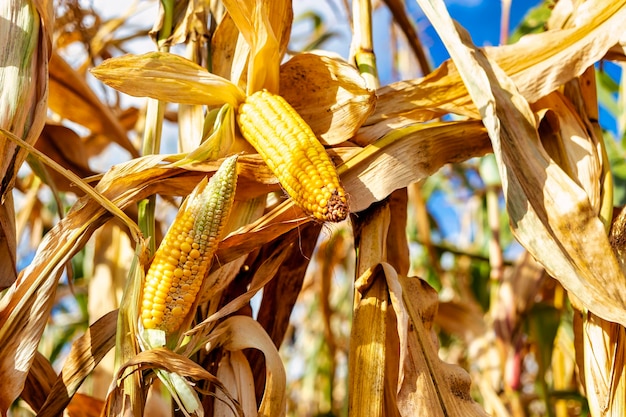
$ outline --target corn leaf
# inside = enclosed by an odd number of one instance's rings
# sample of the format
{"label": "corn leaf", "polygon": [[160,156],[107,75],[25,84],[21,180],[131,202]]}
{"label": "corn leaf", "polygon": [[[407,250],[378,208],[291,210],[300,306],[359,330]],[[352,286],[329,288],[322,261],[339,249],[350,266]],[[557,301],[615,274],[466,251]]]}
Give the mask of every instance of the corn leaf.
{"label": "corn leaf", "polygon": [[602,223],[593,209],[585,191],[562,170],[540,145],[534,118],[527,103],[517,90],[510,78],[492,61],[472,46],[470,41],[460,37],[442,2],[432,0],[419,2],[442,37],[457,66],[489,132],[498,164],[512,227],[517,238],[545,267],[547,271],[561,282],[566,289],[574,294],[586,308],[607,320],[626,325],[626,289],[624,277],[612,252]]}

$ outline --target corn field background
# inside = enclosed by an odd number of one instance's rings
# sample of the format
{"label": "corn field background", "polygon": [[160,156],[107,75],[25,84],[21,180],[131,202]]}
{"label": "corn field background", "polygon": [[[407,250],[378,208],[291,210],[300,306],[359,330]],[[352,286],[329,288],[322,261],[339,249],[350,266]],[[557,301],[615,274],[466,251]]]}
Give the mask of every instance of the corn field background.
{"label": "corn field background", "polygon": [[[508,28],[510,1],[502,0],[500,25],[500,45],[474,46],[470,32],[451,19],[443,0],[328,1],[331,16],[294,8],[289,0],[155,1],[129,2],[112,17],[101,17],[88,1],[4,0],[0,6],[0,145],[0,415],[5,416],[181,416],[488,416],[509,417],[626,416],[626,221],[625,106],[621,69],[626,56],[626,0],[547,0],[530,10],[519,27]],[[237,187],[228,224],[185,330],[177,339],[156,347],[145,344],[138,314],[142,284],[153,255],[187,194],[237,153]],[[334,162],[346,190],[351,214],[343,223],[322,223],[305,214],[285,193],[274,174],[241,135],[235,119],[243,98],[264,88],[285,98],[310,126]],[[451,58],[435,68],[421,35],[427,25],[436,31]],[[344,42],[349,52],[342,57],[328,45]],[[388,45],[374,44],[374,33],[388,33]],[[381,28],[375,16],[383,11],[393,17]],[[331,22],[341,22],[350,31],[348,40]],[[156,18],[148,24],[139,17],[149,9]],[[378,75],[382,67],[390,75],[384,85]],[[421,8],[423,20],[408,11]]]}

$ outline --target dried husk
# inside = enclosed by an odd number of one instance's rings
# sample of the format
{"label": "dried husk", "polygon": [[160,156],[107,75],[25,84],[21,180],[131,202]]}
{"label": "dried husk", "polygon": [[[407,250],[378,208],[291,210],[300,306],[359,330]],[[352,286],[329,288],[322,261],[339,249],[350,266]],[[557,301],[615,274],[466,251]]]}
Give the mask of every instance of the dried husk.
{"label": "dried husk", "polygon": [[309,125],[324,144],[329,145],[335,145],[343,142],[351,138],[374,110],[376,97],[373,91],[368,89],[362,77],[354,67],[341,59],[316,53],[303,53],[294,56],[280,67],[280,94],[287,100]]}

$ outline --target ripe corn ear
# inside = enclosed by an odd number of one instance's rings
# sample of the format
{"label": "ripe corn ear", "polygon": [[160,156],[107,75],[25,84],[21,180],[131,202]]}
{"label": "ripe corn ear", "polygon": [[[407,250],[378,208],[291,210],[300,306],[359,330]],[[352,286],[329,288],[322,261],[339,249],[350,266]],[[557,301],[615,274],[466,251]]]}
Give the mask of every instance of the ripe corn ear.
{"label": "ripe corn ear", "polygon": [[236,155],[226,159],[207,184],[206,178],[198,184],[190,196],[186,199],[156,252],[154,259],[147,273],[143,289],[141,309],[141,320],[145,329],[158,329],[170,334],[176,332],[189,312],[195,300],[210,266],[232,207],[234,198],[236,183]]}
{"label": "ripe corn ear", "polygon": [[336,222],[345,219],[349,212],[345,192],[340,182],[336,169],[323,146],[318,140],[312,130],[296,111],[281,97],[264,90],[251,94],[239,107],[237,119],[240,130],[245,139],[257,150],[270,169],[275,174],[283,188],[296,204],[300,206],[305,212],[319,220]]}

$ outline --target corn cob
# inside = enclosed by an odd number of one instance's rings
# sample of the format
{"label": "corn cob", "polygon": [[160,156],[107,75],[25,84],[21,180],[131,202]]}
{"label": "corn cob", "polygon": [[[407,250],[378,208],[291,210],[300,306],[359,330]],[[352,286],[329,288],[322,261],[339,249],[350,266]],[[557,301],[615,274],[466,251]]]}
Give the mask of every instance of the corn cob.
{"label": "corn cob", "polygon": [[190,310],[209,268],[232,206],[235,192],[236,180],[236,155],[226,159],[208,183],[206,178],[198,184],[190,196],[186,199],[156,252],[154,259],[147,273],[143,290],[141,309],[141,319],[145,329],[159,329],[169,335],[177,331]]}
{"label": "corn cob", "polygon": [[345,219],[348,213],[348,208],[345,192],[340,182],[336,169],[325,150],[311,129],[296,111],[281,97],[263,90],[248,96],[238,109],[237,121],[242,135],[259,153],[270,169],[275,174],[284,190],[305,212],[319,220],[336,222]]}

